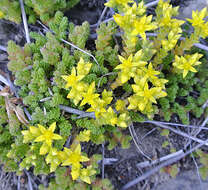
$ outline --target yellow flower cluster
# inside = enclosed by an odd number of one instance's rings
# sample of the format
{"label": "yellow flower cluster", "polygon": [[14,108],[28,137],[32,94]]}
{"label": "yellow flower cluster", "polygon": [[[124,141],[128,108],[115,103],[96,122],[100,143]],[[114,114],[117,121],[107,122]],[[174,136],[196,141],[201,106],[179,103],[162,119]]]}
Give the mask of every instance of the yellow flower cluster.
{"label": "yellow flower cluster", "polygon": [[[154,22],[151,14],[149,17],[145,13],[146,9],[143,1],[138,4],[128,1],[121,1],[112,0],[105,4],[110,7],[117,7],[120,13],[114,15],[114,20],[124,32],[122,39],[127,48],[124,47],[125,52],[123,57],[119,56],[121,64],[114,68],[119,70],[117,79],[111,86],[113,89],[120,85],[122,85],[132,79],[134,80],[134,84],[131,85],[133,89],[134,94],[127,99],[129,103],[127,109],[137,110],[151,117],[151,114],[154,110],[153,104],[157,103],[156,99],[166,96],[165,85],[168,81],[164,79],[159,78],[160,73],[158,65],[162,63],[164,58],[168,55],[169,52],[175,49],[175,59],[172,65],[176,68],[179,73],[183,70],[183,77],[185,77],[189,71],[196,72],[196,70],[193,66],[200,64],[199,60],[202,56],[199,54],[180,56],[179,55],[190,46],[190,40],[184,40],[179,47],[177,44],[182,35],[182,31],[181,26],[186,22],[174,18],[178,13],[178,7],[172,7],[168,1],[159,0],[156,10],[156,16]],[[193,18],[188,20],[195,29],[195,33],[190,37],[191,41],[191,47],[199,37],[206,37],[208,34],[208,23],[205,23],[204,17],[208,15],[206,9],[204,9],[200,12],[193,12]],[[147,60],[143,49],[139,50],[136,50],[136,44],[140,43],[144,45],[148,40],[150,44],[153,42],[152,59],[150,63],[151,57]],[[152,42],[147,37],[146,31],[156,31],[156,35]],[[139,42],[138,34],[142,38],[142,42]]]}
{"label": "yellow flower cluster", "polygon": [[207,8],[205,8],[199,12],[198,10],[192,12],[192,19],[186,19],[192,24],[193,28],[194,26],[195,32],[199,37],[205,38],[208,37],[208,22],[205,23],[205,17],[207,17],[208,15]]}
{"label": "yellow flower cluster", "polygon": [[173,63],[173,67],[174,66],[179,69],[182,70],[183,70],[183,78],[185,78],[189,71],[193,72],[197,72],[197,70],[192,66],[195,66],[200,64],[202,63],[198,60],[204,55],[196,53],[192,55],[185,55],[184,57],[182,56],[180,57],[176,55],[175,58],[175,62]]}
{"label": "yellow flower cluster", "polygon": [[[94,112],[95,114],[96,120],[98,125],[110,124],[114,126],[117,125],[121,127],[127,127],[127,123],[129,119],[129,118],[128,114],[124,112],[118,115],[119,114],[114,113],[113,109],[110,105],[113,99],[112,95],[112,91],[109,91],[105,90],[100,94],[96,94],[95,81],[90,84],[87,83],[82,81],[82,80],[89,72],[92,65],[91,63],[84,63],[84,61],[81,57],[80,60],[77,65],[77,67],[73,67],[72,70],[71,74],[67,76],[63,76],[63,79],[67,82],[65,87],[67,90],[70,86],[70,91],[67,97],[68,98],[73,100],[76,105],[80,102],[80,106],[84,106],[86,104],[90,105],[90,108],[85,111],[90,112]],[[85,71],[82,70],[85,69]]]}
{"label": "yellow flower cluster", "polygon": [[[138,110],[150,116],[153,111],[152,103],[153,103],[157,104],[156,99],[163,97],[167,95],[163,90],[165,89],[165,85],[168,81],[164,79],[161,79],[156,76],[160,74],[160,72],[155,70],[151,62],[150,63],[143,61],[143,57],[144,55],[142,50],[139,50],[133,57],[132,53],[126,60],[124,57],[119,56],[119,58],[121,62],[122,63],[115,68],[121,70],[118,74],[117,82],[121,85],[127,82],[130,78],[134,79],[135,84],[131,85],[133,89],[134,93],[133,95],[128,98],[129,102],[128,110],[129,109]],[[155,86],[151,88],[149,88],[149,83],[150,83]]]}
{"label": "yellow flower cluster", "polygon": [[[71,166],[71,175],[73,180],[77,180],[80,177],[81,180],[89,184],[91,183],[90,176],[94,175],[97,172],[91,167],[93,166],[87,166],[85,169],[81,163],[81,162],[85,162],[89,161],[89,158],[81,154],[81,147],[80,142],[88,142],[90,139],[90,132],[89,130],[85,130],[81,132],[80,133],[76,138],[72,144],[70,149],[65,147],[63,151],[60,151],[53,147],[53,141],[62,139],[63,138],[59,135],[54,133],[56,126],[56,122],[52,123],[48,129],[41,125],[38,125],[38,127],[31,126],[30,125],[29,130],[23,130],[22,133],[24,136],[24,141],[22,142],[27,143],[33,141],[34,143],[37,142],[42,142],[42,145],[40,149],[40,155],[47,155],[45,159],[46,163],[51,165],[50,166],[50,172],[52,172],[56,170],[56,169],[59,165],[66,166]],[[33,146],[32,144],[31,149],[33,149],[34,145]],[[30,156],[27,160],[31,160]]]}

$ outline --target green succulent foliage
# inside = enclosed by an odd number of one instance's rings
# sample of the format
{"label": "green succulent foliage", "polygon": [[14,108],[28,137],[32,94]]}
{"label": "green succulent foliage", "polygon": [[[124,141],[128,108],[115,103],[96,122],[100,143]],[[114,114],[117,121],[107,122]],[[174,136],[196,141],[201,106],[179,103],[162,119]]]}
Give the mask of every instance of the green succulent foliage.
{"label": "green succulent foliage", "polygon": [[101,23],[100,27],[97,30],[97,40],[95,40],[96,48],[97,49],[96,53],[96,57],[100,58],[98,59],[99,63],[103,65],[104,61],[105,61],[109,62],[110,66],[114,67],[119,64],[118,59],[118,45],[115,44],[113,37],[117,31],[115,22],[111,22],[113,21],[106,23]]}
{"label": "green succulent foliage", "polygon": [[[166,85],[167,96],[165,98],[161,98],[159,101],[161,108],[160,112],[166,121],[170,121],[172,115],[175,114],[178,116],[182,123],[189,124],[189,120],[188,115],[190,113],[194,115],[197,118],[201,117],[205,110],[202,108],[203,104],[207,101],[208,97],[208,78],[206,74],[204,74],[208,72],[208,68],[205,63],[198,66],[198,70],[197,74],[189,73],[184,80],[181,75],[173,73],[171,74],[166,74],[165,77],[167,78],[168,82]],[[167,71],[167,65],[169,65],[173,57],[169,56],[164,59],[164,71]],[[201,60],[204,61],[206,60]]]}
{"label": "green succulent foliage", "polygon": [[201,176],[203,180],[206,180],[208,176],[208,166],[207,168],[208,160],[208,154],[202,151],[202,150],[198,150],[196,151],[197,155],[201,158],[199,160],[202,165],[203,166],[199,168],[199,171]]}
{"label": "green succulent foliage", "polygon": [[21,21],[21,12],[20,8],[19,1],[3,0],[1,0],[0,3],[0,10],[3,14],[4,18],[11,21],[16,23],[20,23]]}
{"label": "green succulent foliage", "polygon": [[50,28],[55,34],[59,39],[66,39],[67,33],[66,35],[66,31],[68,27],[69,23],[67,17],[64,17],[63,13],[61,11],[57,11],[53,19],[49,22],[49,26]]}
{"label": "green succulent foliage", "polygon": [[[53,16],[56,11],[64,11],[69,9],[75,6],[80,0],[31,0],[26,0],[24,1],[25,11],[28,16],[28,22],[34,24],[39,17],[41,21],[45,23],[48,23]],[[4,18],[11,21],[19,24],[21,21],[21,12],[19,2],[18,0],[1,0],[0,5],[0,11],[2,11]]]}

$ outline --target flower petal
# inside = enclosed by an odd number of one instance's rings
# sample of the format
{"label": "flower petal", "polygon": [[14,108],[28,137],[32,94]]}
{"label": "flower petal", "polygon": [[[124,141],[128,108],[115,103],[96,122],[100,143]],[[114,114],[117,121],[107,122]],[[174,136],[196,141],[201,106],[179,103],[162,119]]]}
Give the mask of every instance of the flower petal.
{"label": "flower petal", "polygon": [[53,134],[53,135],[52,139],[57,140],[59,140],[63,138],[61,136],[57,134]]}
{"label": "flower petal", "polygon": [[38,123],[39,130],[40,128],[41,133],[45,133],[46,130],[45,127],[39,124]]}
{"label": "flower petal", "polygon": [[84,156],[81,156],[81,157],[80,161],[83,162],[89,161],[89,158]]}
{"label": "flower petal", "polygon": [[33,141],[37,142],[40,142],[45,140],[45,139],[44,135],[42,135],[38,137]]}
{"label": "flower petal", "polygon": [[49,152],[49,148],[46,143],[43,143],[43,144],[40,149],[40,155],[44,155],[48,153]]}
{"label": "flower petal", "polygon": [[81,152],[81,146],[82,145],[78,144],[74,151],[75,153],[80,154]]}
{"label": "flower petal", "polygon": [[56,122],[53,122],[50,126],[48,130],[52,132],[54,132],[56,127]]}

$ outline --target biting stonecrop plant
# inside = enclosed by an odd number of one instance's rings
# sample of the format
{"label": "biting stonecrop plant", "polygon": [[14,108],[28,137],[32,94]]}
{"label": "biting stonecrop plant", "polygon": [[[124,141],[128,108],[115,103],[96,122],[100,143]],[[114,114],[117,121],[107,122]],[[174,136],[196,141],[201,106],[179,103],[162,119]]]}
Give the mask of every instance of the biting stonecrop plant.
{"label": "biting stonecrop plant", "polygon": [[[119,11],[114,16],[114,20],[106,24],[102,22],[97,31],[97,37],[94,50],[88,50],[85,45],[90,37],[90,26],[86,21],[80,26],[74,26],[59,10],[48,23],[49,28],[55,33],[48,32],[43,36],[37,33],[30,33],[34,43],[26,44],[23,49],[10,40],[7,48],[9,56],[8,68],[13,74],[15,78],[14,82],[22,103],[13,103],[12,93],[8,94],[4,97],[0,97],[1,126],[0,155],[1,162],[8,171],[17,171],[20,175],[24,168],[29,169],[33,167],[35,175],[55,172],[56,178],[49,184],[49,189],[86,189],[92,187],[92,189],[112,189],[112,185],[106,180],[95,178],[99,171],[98,161],[102,158],[98,154],[88,155],[83,150],[93,143],[98,145],[106,142],[110,143],[107,148],[111,149],[120,144],[124,148],[128,148],[131,137],[125,134],[125,129],[133,122],[138,122],[153,118],[156,114],[168,121],[175,113],[183,123],[188,124],[188,112],[198,117],[208,110],[203,110],[202,106],[208,98],[207,64],[202,64],[205,60],[206,53],[193,47],[194,44],[199,42],[199,37],[208,37],[208,23],[203,20],[207,15],[207,9],[193,12],[193,18],[187,20],[194,28],[193,33],[186,37],[186,33],[182,31],[186,22],[172,18],[178,15],[178,7],[173,7],[167,2],[160,0],[156,9],[156,16],[147,16],[145,6],[143,2],[137,4],[130,0],[110,0],[105,5],[114,8]],[[64,112],[60,105],[64,105],[79,110],[80,116]],[[24,106],[32,116],[30,121],[20,119],[19,112],[22,118]],[[62,42],[64,38],[87,52],[87,54]],[[118,29],[121,35],[118,40],[115,40]],[[97,61],[92,60],[88,54],[92,54]],[[122,41],[122,47],[117,43]]]}

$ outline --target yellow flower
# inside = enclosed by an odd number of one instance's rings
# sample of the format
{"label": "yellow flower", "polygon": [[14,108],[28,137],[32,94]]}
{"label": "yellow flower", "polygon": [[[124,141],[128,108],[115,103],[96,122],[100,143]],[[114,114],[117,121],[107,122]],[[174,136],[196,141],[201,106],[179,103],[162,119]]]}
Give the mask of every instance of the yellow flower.
{"label": "yellow flower", "polygon": [[162,87],[160,88],[165,89],[165,84],[169,81],[165,79],[163,79],[158,78],[151,81],[152,82],[154,86],[158,87]]}
{"label": "yellow flower", "polygon": [[118,123],[117,124],[119,127],[126,128],[127,126],[128,121],[129,123],[130,118],[128,114],[127,113],[123,113],[119,115],[118,119]]}
{"label": "yellow flower", "polygon": [[192,66],[195,66],[200,64],[202,63],[198,60],[204,55],[196,53],[192,55],[185,55],[185,57],[182,56],[180,57],[176,55],[175,58],[175,62],[173,63],[173,67],[174,66],[179,69],[182,70],[183,70],[183,78],[185,78],[189,71],[193,72],[197,72],[197,70]]}
{"label": "yellow flower", "polygon": [[152,79],[153,80],[157,78],[157,77],[155,76],[160,74],[160,72],[155,70],[154,69],[152,65],[152,64],[151,62],[148,66],[148,68],[143,67],[145,68],[143,68],[144,74],[145,72],[144,78],[151,80]]}
{"label": "yellow flower", "polygon": [[82,57],[81,56],[79,63],[78,61],[77,70],[77,75],[79,76],[83,76],[83,77],[87,75],[89,72],[91,68],[92,64],[90,63],[85,63]]}
{"label": "yellow flower", "polygon": [[198,10],[194,11],[192,11],[192,19],[187,19],[191,24],[192,22],[192,26],[197,27],[203,27],[203,26],[205,22],[204,18],[207,16],[207,8],[205,8],[199,12]]}
{"label": "yellow flower", "polygon": [[67,83],[65,87],[66,88],[72,87],[76,87],[78,82],[84,77],[83,75],[77,76],[76,73],[76,69],[74,66],[72,69],[71,75],[67,76],[67,75],[62,76],[62,77],[66,82],[67,80]]}
{"label": "yellow flower", "polygon": [[83,142],[88,142],[90,139],[90,135],[91,131],[89,130],[83,130],[85,131],[81,131],[77,137],[77,140]]}
{"label": "yellow flower", "polygon": [[138,109],[139,107],[140,111],[143,111],[148,103],[155,103],[156,105],[157,101],[156,103],[156,98],[166,97],[165,96],[167,95],[166,92],[162,91],[162,88],[158,87],[154,87],[150,89],[149,88],[148,83],[145,83],[144,88],[137,84],[136,85],[132,85],[132,87],[137,96],[141,97],[143,99],[140,99],[138,103]]}
{"label": "yellow flower", "polygon": [[[122,71],[119,73],[119,77],[120,79],[122,84],[128,81],[130,78],[135,76],[137,67],[140,67],[145,65],[147,63],[138,59],[141,58],[138,56],[142,53],[140,50],[138,53],[137,51],[136,58],[135,56],[133,60],[133,56],[132,54],[127,58],[129,59],[126,59],[121,56],[119,56],[119,59],[122,64],[120,64],[114,69],[119,69]],[[134,61],[135,60],[137,61]]]}
{"label": "yellow flower", "polygon": [[124,31],[128,32],[132,31],[133,27],[133,23],[134,19],[133,20],[131,15],[125,15],[115,14],[113,17],[115,21]]}
{"label": "yellow flower", "polygon": [[126,104],[124,100],[117,100],[116,105],[116,107],[115,107],[117,111],[124,111],[126,108]]}
{"label": "yellow flower", "polygon": [[106,4],[105,2],[105,6],[112,7],[119,6],[120,5],[125,6],[129,3],[133,2],[133,0],[109,0]]}
{"label": "yellow flower", "polygon": [[51,149],[45,160],[46,160],[47,165],[48,164],[50,163],[50,172],[54,172],[59,164],[61,163],[61,157],[60,153],[57,149],[53,148],[51,148]]}
{"label": "yellow flower", "polygon": [[88,85],[85,83],[81,81],[77,83],[76,86],[72,87],[72,88],[69,93],[68,92],[67,98],[72,99],[75,105],[76,105],[81,101],[83,97],[83,92],[84,94],[87,89]]}
{"label": "yellow flower", "polygon": [[72,150],[71,150],[67,148],[64,148],[64,151],[68,157],[62,164],[64,166],[71,165],[76,168],[80,168],[80,162],[84,162],[89,161],[89,158],[86,157],[81,155],[81,146],[82,145],[78,144],[73,152]]}
{"label": "yellow flower", "polygon": [[113,99],[112,95],[112,91],[107,91],[105,88],[104,91],[102,93],[102,99],[105,103],[104,102],[104,106],[106,106],[111,103],[112,99]]}
{"label": "yellow flower", "polygon": [[72,166],[71,169],[71,175],[73,180],[75,180],[79,178],[80,174],[80,167],[76,168],[78,167]]}
{"label": "yellow flower", "polygon": [[167,52],[168,51],[172,50],[175,46],[178,40],[181,36],[182,35],[174,34],[174,33],[172,30],[168,35],[168,40],[162,40],[162,41],[163,50],[164,48]]}
{"label": "yellow flower", "polygon": [[92,82],[90,86],[88,88],[87,92],[82,94],[83,98],[84,98],[81,103],[80,106],[82,106],[86,104],[86,103],[91,104],[93,104],[99,96],[99,94],[95,94],[94,91],[95,93],[95,82]]}
{"label": "yellow flower", "polygon": [[24,136],[23,144],[24,143],[25,143],[29,142],[38,136],[41,135],[41,132],[39,128],[32,126],[31,127],[30,125],[29,130],[24,130],[21,132]]}
{"label": "yellow flower", "polygon": [[144,16],[134,21],[134,28],[132,32],[131,31],[131,35],[134,35],[135,36],[139,34],[144,40],[146,40],[146,36],[145,32],[148,31],[153,30],[157,28],[157,25],[155,23],[151,23],[152,19],[152,15],[148,16],[144,15],[146,16]]}
{"label": "yellow flower", "polygon": [[114,111],[111,106],[106,110],[108,111],[103,114],[103,117],[106,123],[108,123],[114,126],[116,125],[118,120],[116,119],[118,119],[116,113]]}
{"label": "yellow flower", "polygon": [[106,112],[105,105],[105,101],[99,98],[98,97],[97,101],[90,105],[92,106],[86,111],[89,112],[95,112],[95,117],[98,118],[104,113]]}
{"label": "yellow flower", "polygon": [[80,179],[85,182],[89,184],[91,184],[90,176],[94,175],[96,172],[92,167],[93,166],[88,166],[87,168],[81,169]]}
{"label": "yellow flower", "polygon": [[52,123],[48,129],[47,129],[41,125],[38,125],[39,128],[41,132],[41,135],[36,138],[35,141],[36,142],[43,142],[43,144],[40,149],[40,154],[43,155],[41,154],[46,154],[49,150],[51,147],[53,139],[54,140],[59,140],[63,138],[59,135],[54,133],[56,125],[55,121],[54,123]]}

